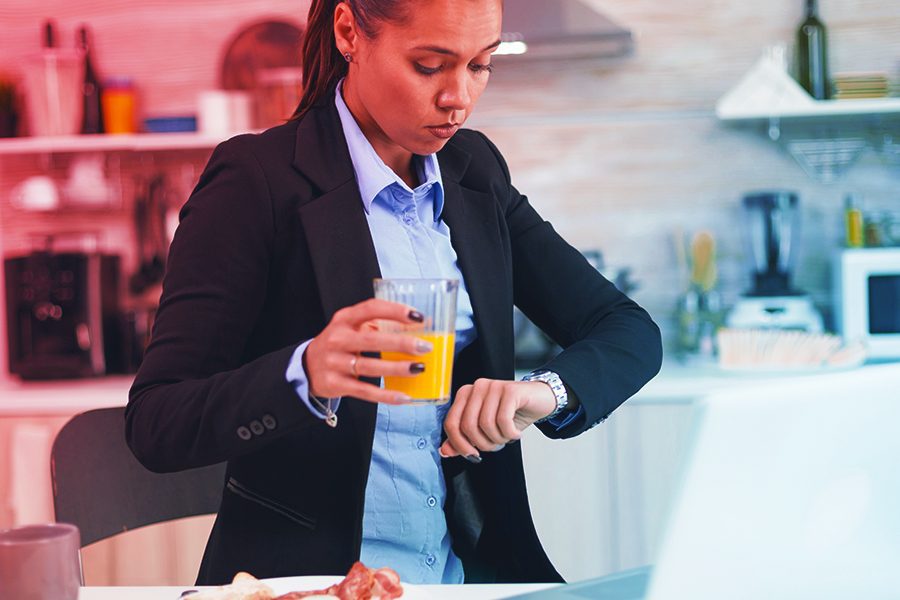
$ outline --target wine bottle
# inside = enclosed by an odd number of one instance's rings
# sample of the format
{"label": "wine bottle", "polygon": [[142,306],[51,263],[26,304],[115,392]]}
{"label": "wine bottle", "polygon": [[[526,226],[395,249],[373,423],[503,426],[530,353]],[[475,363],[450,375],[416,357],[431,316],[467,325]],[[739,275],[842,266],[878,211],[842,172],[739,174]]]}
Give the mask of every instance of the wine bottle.
{"label": "wine bottle", "polygon": [[86,134],[103,133],[103,126],[101,102],[101,87],[94,67],[88,31],[86,26],[81,26],[78,33],[79,44],[84,54],[84,80],[82,88],[83,106],[83,113],[81,133]]}
{"label": "wine bottle", "polygon": [[43,35],[42,44],[44,48],[53,48],[56,46],[55,23],[51,20],[44,21],[43,30]]}
{"label": "wine bottle", "polygon": [[828,72],[827,45],[827,32],[825,26],[819,17],[817,0],[806,0],[806,17],[797,30],[797,52],[798,82],[812,97],[818,100],[825,100],[831,97]]}

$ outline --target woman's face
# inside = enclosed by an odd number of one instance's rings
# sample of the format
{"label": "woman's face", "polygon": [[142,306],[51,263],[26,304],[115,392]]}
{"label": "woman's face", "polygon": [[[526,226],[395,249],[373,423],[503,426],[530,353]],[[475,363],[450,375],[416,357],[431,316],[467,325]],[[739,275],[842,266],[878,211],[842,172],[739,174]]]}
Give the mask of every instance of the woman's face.
{"label": "woman's face", "polygon": [[402,23],[379,23],[376,37],[370,40],[356,27],[346,5],[339,5],[335,25],[338,49],[354,55],[344,86],[344,98],[376,152],[392,168],[414,154],[425,155],[437,152],[467,119],[489,80],[491,55],[499,43],[502,13],[501,0],[410,0],[411,4],[407,17]]}

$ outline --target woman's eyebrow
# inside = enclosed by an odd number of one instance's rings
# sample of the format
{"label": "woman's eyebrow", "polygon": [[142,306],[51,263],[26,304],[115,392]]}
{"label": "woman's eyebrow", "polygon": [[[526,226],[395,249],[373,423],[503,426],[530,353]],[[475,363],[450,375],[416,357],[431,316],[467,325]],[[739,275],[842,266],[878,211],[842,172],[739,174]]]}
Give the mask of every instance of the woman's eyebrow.
{"label": "woman's eyebrow", "polygon": [[[427,51],[449,56],[458,57],[458,55],[455,51],[439,46],[426,45],[424,46],[420,46],[413,48],[416,50],[420,50]],[[500,45],[501,41],[499,38],[498,40],[482,49],[479,53],[483,53],[496,48]]]}

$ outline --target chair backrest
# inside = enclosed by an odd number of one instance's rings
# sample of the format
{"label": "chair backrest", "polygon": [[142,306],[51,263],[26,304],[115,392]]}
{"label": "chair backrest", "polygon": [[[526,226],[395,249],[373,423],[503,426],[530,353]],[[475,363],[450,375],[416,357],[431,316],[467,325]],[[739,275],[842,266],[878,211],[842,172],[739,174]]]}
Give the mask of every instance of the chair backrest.
{"label": "chair backrest", "polygon": [[51,472],[56,521],[75,524],[81,531],[81,545],[85,546],[113,535],[144,526],[185,517],[214,513],[218,512],[224,483],[225,463],[180,472],[160,474],[149,471],[138,462],[126,444],[124,429],[124,407],[92,410],[75,416],[61,429],[54,442],[51,455]]}

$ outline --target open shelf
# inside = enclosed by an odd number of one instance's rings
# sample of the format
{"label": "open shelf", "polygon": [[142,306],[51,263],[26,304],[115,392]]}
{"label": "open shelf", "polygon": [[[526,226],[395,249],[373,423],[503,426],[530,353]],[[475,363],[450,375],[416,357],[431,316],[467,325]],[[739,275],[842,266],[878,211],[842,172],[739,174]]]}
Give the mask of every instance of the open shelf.
{"label": "open shelf", "polygon": [[725,121],[779,120],[900,115],[900,98],[892,98],[829,100],[814,100],[785,70],[783,51],[776,47],[768,49],[758,61],[736,85],[720,98],[716,105],[716,114],[719,119]]}
{"label": "open shelf", "polygon": [[195,133],[146,133],[140,134],[45,136],[10,138],[0,139],[0,156],[14,154],[45,154],[91,152],[194,150],[212,149],[230,136]]}
{"label": "open shelf", "polygon": [[806,105],[800,104],[788,107],[766,106],[752,107],[746,106],[736,110],[725,107],[717,107],[717,116],[724,121],[734,121],[768,119],[791,119],[833,117],[848,117],[872,115],[900,115],[900,98],[880,98],[876,99],[833,100],[818,101],[810,99]]}

